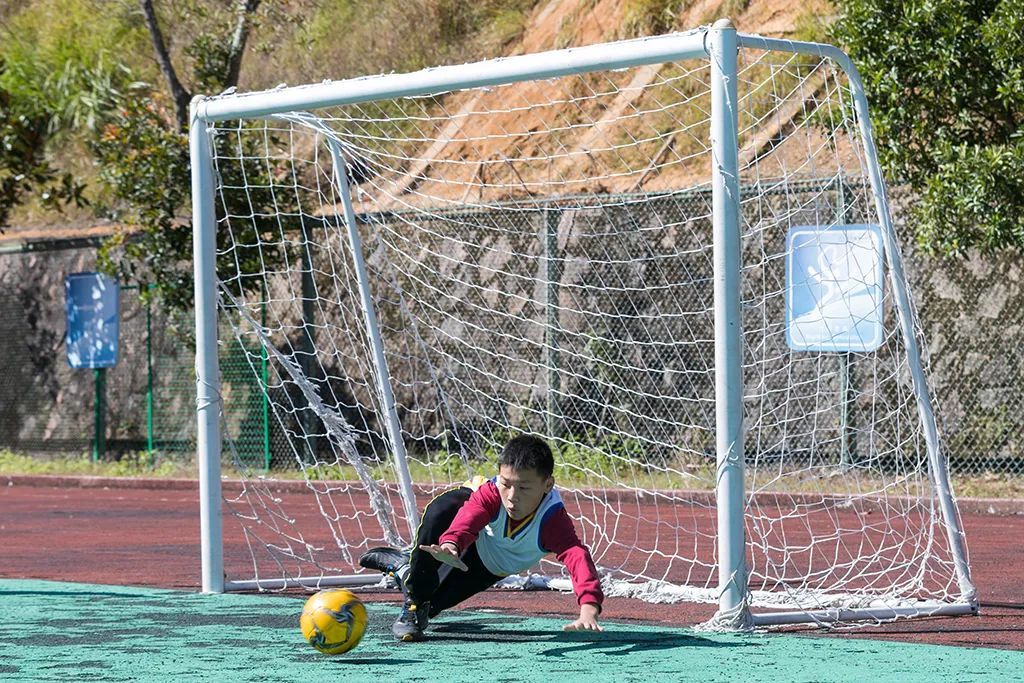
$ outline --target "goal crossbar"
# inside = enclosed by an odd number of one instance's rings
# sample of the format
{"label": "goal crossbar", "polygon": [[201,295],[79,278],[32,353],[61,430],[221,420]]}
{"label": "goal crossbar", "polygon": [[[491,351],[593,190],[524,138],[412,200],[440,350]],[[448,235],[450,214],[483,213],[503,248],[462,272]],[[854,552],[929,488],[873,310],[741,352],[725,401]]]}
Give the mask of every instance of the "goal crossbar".
{"label": "goal crossbar", "polygon": [[438,67],[411,73],[383,75],[371,78],[358,78],[307,86],[286,87],[279,90],[220,98],[199,98],[195,115],[204,121],[211,122],[237,118],[269,116],[274,114],[393,98],[442,93],[450,90],[492,86],[601,70],[612,70],[641,65],[696,58],[705,55],[704,32],[690,32],[516,56],[454,66]]}

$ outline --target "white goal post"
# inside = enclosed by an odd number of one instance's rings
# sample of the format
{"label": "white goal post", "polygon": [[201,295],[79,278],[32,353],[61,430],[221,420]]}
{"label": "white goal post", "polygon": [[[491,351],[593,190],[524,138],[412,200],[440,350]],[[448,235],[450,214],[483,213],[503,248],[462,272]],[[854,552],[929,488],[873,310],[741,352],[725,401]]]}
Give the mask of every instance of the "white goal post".
{"label": "white goal post", "polygon": [[[911,300],[859,77],[848,57],[835,47],[741,34],[726,19],[695,31],[396,74],[195,99],[190,110],[203,591],[376,583],[353,560],[370,545],[411,543],[421,507],[433,494],[474,474],[492,475],[495,455],[509,435],[527,431],[545,436],[556,451],[556,479],[612,594],[718,603],[711,626],[736,629],[787,623],[856,624],[910,616],[976,613],[977,600],[927,381],[927,352]],[[238,436],[263,405],[268,459],[257,468],[240,453]],[[231,352],[252,371],[248,381],[222,379],[221,359]],[[221,491],[222,447],[244,479],[239,490]],[[799,321],[813,320],[826,346],[798,345]],[[272,450],[274,462],[303,476],[291,485],[266,476]],[[794,234],[810,247],[810,261],[794,259]],[[795,323],[798,286],[810,311]],[[541,566],[558,586],[558,565]],[[867,337],[865,309],[878,314]]]}

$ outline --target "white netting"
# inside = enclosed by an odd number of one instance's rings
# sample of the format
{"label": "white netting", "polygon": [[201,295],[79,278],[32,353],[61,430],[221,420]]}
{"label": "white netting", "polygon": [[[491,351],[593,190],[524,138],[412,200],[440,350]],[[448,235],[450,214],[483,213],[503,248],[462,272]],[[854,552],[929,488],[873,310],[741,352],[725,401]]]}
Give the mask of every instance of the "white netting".
{"label": "white netting", "polygon": [[[223,385],[224,402],[268,403],[272,467],[305,471],[304,493],[281,493],[257,476],[228,501],[245,531],[252,559],[229,559],[229,571],[270,578],[352,573],[357,554],[373,545],[410,541],[356,278],[330,145],[343,155],[418,506],[440,488],[478,473],[490,475],[503,442],[521,430],[542,434],[556,447],[556,480],[597,563],[612,577],[647,584],[631,593],[716,600],[714,349],[709,66],[696,60],[459,91],[220,124],[213,131],[218,200],[218,274],[226,345],[243,353],[252,369],[252,382]],[[740,138],[748,560],[754,601],[803,608],[956,600],[960,595],[944,525],[929,478],[925,442],[891,289],[885,281],[885,336],[876,352],[796,352],[787,347],[784,315],[786,235],[791,226],[877,222],[848,80],[830,60],[746,50],[740,54]]]}

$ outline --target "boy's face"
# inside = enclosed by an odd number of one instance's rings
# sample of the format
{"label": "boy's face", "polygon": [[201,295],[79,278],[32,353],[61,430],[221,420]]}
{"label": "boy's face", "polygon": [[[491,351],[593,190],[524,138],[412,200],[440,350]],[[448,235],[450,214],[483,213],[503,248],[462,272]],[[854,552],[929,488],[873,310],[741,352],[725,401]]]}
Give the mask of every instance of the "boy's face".
{"label": "boy's face", "polygon": [[551,475],[544,479],[536,470],[530,469],[516,470],[506,465],[501,465],[497,479],[497,486],[504,506],[510,518],[514,520],[520,520],[532,514],[537,508],[543,498],[554,486],[554,480]]}

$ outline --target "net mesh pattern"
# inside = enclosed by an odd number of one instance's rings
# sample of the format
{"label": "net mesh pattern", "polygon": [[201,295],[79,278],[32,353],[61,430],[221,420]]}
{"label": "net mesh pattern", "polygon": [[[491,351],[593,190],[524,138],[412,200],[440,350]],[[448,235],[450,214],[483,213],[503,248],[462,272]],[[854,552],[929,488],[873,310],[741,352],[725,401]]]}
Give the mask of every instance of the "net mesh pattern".
{"label": "net mesh pattern", "polygon": [[[249,543],[234,570],[260,579],[359,572],[353,558],[375,544],[409,545],[410,526],[394,466],[395,451],[360,295],[357,261],[343,209],[344,179],[351,202],[401,436],[419,508],[434,494],[475,474],[493,476],[502,444],[518,432],[540,433],[556,450],[556,479],[582,538],[607,577],[655,587],[645,594],[717,601],[714,332],[709,65],[697,61],[661,64],[222,123],[211,129],[218,186],[218,283],[223,323],[248,359],[277,433],[274,467],[304,471],[304,493],[281,493],[257,470],[228,502]],[[835,353],[792,350],[786,341],[786,237],[791,228],[879,222],[849,81],[830,60],[742,49],[738,83],[747,544],[753,603],[806,608],[952,601],[959,595],[952,557],[930,478],[926,445],[888,267],[883,285],[884,335],[877,350]],[[246,390],[223,385],[224,402],[253,400]],[[545,561],[538,570],[558,575],[561,566]],[[917,346],[927,350],[916,323]]]}

